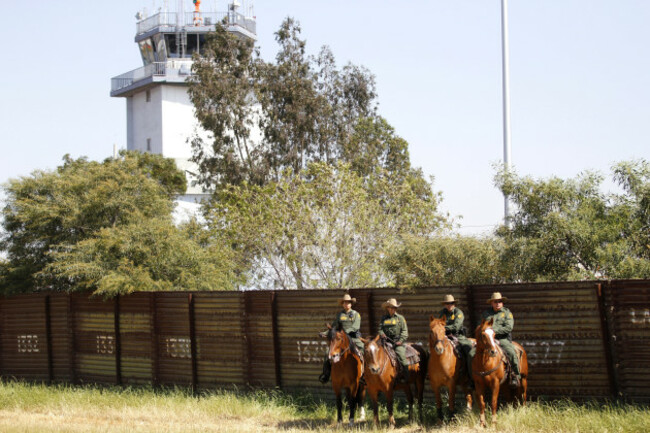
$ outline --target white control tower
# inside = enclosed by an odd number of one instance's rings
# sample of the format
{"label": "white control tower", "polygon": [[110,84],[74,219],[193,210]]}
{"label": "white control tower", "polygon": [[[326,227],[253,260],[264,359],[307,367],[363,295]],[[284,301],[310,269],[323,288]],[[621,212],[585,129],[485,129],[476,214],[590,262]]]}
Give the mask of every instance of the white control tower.
{"label": "white control tower", "polygon": [[189,98],[186,81],[191,74],[192,55],[200,51],[208,32],[213,31],[216,23],[225,21],[227,30],[241,36],[256,40],[256,22],[251,4],[236,0],[229,4],[225,12],[205,12],[200,9],[201,0],[193,0],[194,11],[184,12],[184,5],[188,0],[179,0],[177,12],[168,11],[166,4],[150,17],[139,11],[135,38],[144,66],[111,79],[111,97],[125,97],[127,110],[127,149],[159,154],[175,160],[179,169],[184,170],[188,179],[188,188],[181,201],[199,202],[205,195],[200,187],[193,184],[196,166],[188,160],[192,157],[190,138],[195,132],[203,133],[194,115],[194,109]]}

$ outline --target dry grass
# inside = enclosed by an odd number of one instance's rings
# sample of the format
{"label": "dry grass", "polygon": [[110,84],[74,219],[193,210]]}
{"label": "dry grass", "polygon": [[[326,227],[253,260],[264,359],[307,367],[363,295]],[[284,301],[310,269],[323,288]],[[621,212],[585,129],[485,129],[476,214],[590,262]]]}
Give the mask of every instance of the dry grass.
{"label": "dry grass", "polygon": [[[182,389],[157,391],[151,389],[56,386],[51,387],[12,382],[0,384],[0,431],[9,433],[26,432],[55,432],[59,433],[96,432],[116,433],[120,432],[280,432],[375,431],[371,423],[359,423],[353,428],[338,428],[334,425],[335,413],[333,405],[315,401],[308,395],[294,396],[272,391],[241,392],[215,391],[194,398]],[[499,426],[489,430],[512,433],[535,432],[545,433],[586,432],[650,432],[650,414],[646,407],[623,405],[579,405],[566,401],[553,403],[533,403],[524,408],[507,407],[499,411]],[[455,423],[437,426],[432,406],[426,405],[424,425],[408,424],[402,403],[396,413],[398,428],[392,431],[406,433],[427,431],[439,433],[464,433],[486,431],[477,426],[477,416],[475,412],[461,414]],[[385,422],[387,415],[384,408],[379,415]]]}

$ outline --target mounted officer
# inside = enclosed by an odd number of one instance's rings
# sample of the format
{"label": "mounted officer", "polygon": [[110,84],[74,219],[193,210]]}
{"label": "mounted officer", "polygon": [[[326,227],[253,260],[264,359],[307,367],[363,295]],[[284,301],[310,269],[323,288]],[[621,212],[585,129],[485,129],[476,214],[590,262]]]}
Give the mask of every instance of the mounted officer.
{"label": "mounted officer", "polygon": [[484,311],[482,315],[483,320],[493,319],[492,329],[494,330],[495,336],[506,355],[512,367],[512,373],[509,385],[512,387],[518,387],[521,379],[519,365],[519,360],[513,344],[511,335],[514,325],[514,319],[513,315],[508,308],[504,307],[503,302],[509,300],[498,292],[493,292],[491,298],[486,302],[492,306]]}
{"label": "mounted officer", "polygon": [[[343,297],[338,300],[338,304],[343,308],[335,317],[331,325],[332,329],[341,329],[347,334],[350,339],[352,344],[357,347],[359,357],[363,360],[364,345],[360,338],[361,317],[359,313],[352,309],[352,305],[356,302],[356,298],[352,298],[347,292]],[[323,371],[319,377],[319,381],[324,384],[328,382],[331,374],[331,362],[326,355],[323,365]]]}
{"label": "mounted officer", "polygon": [[455,339],[460,347],[459,348],[465,360],[470,387],[474,388],[471,371],[471,363],[472,357],[469,355],[473,347],[471,342],[465,335],[465,329],[463,325],[464,319],[464,313],[456,306],[456,302],[452,294],[444,295],[443,301],[440,303],[445,307],[439,312],[438,317],[446,320],[445,332],[448,337],[453,340]]}
{"label": "mounted officer", "polygon": [[382,308],[386,310],[387,314],[383,315],[380,321],[378,333],[380,336],[387,337],[392,344],[401,367],[399,380],[404,382],[408,381],[409,374],[406,356],[406,341],[408,337],[408,330],[406,321],[404,317],[397,313],[397,309],[402,305],[397,303],[396,298],[392,298],[382,304]]}

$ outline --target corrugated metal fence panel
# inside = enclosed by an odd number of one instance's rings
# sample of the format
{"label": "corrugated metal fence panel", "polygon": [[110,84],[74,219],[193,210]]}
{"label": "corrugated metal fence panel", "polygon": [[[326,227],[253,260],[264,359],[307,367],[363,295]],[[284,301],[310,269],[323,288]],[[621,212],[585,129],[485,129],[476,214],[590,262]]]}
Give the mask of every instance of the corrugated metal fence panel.
{"label": "corrugated metal fence panel", "polygon": [[90,298],[84,294],[73,294],[71,297],[72,309],[74,316],[74,347],[76,379],[81,382],[106,383],[116,383],[117,372],[116,367],[116,354],[117,348],[115,332],[115,299],[107,300],[97,297]]}
{"label": "corrugated metal fence panel", "polygon": [[159,384],[168,385],[190,386],[192,382],[192,371],[189,308],[189,293],[169,293],[161,292],[156,294],[155,301],[157,340],[158,345],[157,349],[158,357],[156,377]]}
{"label": "corrugated metal fence panel", "polygon": [[53,380],[65,382],[70,382],[74,381],[74,373],[73,368],[74,356],[73,333],[70,298],[69,294],[61,293],[55,293],[50,295],[50,308],[52,347]]}
{"label": "corrugated metal fence panel", "polygon": [[318,332],[325,330],[325,323],[331,323],[338,309],[337,298],[342,294],[335,291],[311,290],[309,291],[282,291],[276,293],[277,301],[277,322],[280,345],[279,344],[282,387],[295,388],[320,385],[317,379],[321,371],[323,362],[327,352],[327,344],[325,339],[319,337]]}
{"label": "corrugated metal fence panel", "polygon": [[217,385],[244,385],[247,381],[245,376],[246,354],[246,347],[243,329],[244,297],[243,293],[235,292],[206,292],[194,294],[195,324],[195,332],[197,344],[198,384],[202,387],[213,387]]}
{"label": "corrugated metal fence panel", "polygon": [[614,281],[607,294],[610,317],[613,321],[614,347],[614,358],[620,387],[619,391],[625,398],[637,401],[650,402],[650,334],[650,283],[646,281]]}
{"label": "corrugated metal fence panel", "polygon": [[8,376],[14,376],[34,380],[48,380],[48,360],[47,337],[45,315],[45,295],[37,294],[35,295],[21,295],[6,299],[2,302],[2,322],[0,326],[2,330],[2,359],[3,375]]}
{"label": "corrugated metal fence panel", "polygon": [[244,292],[245,298],[245,323],[247,340],[248,366],[248,373],[249,383],[255,386],[274,387],[276,383],[275,352],[273,337],[273,321],[272,313],[273,293],[266,291],[261,292],[255,291]]}
{"label": "corrugated metal fence panel", "polygon": [[610,395],[610,385],[600,315],[597,282],[578,283],[537,284],[477,287],[474,291],[476,317],[480,320],[481,312],[489,307],[487,302],[492,292],[499,291],[503,296],[508,298],[506,305],[514,315],[515,323],[513,339],[522,345],[527,353],[529,365],[529,394],[538,396],[587,398]]}
{"label": "corrugated metal fence panel", "polygon": [[143,384],[152,382],[153,374],[152,334],[153,327],[151,310],[152,297],[151,293],[138,293],[119,297],[120,365],[121,381],[126,384]]}

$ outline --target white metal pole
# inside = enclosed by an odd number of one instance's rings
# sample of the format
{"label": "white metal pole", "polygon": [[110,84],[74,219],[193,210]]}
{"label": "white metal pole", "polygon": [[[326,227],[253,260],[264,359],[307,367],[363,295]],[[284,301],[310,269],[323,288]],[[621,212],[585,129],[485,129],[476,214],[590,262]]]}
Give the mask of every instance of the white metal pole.
{"label": "white metal pole", "polygon": [[[510,123],[509,78],[509,60],[508,37],[508,31],[507,0],[501,0],[502,50],[502,74],[503,96],[503,125],[504,165],[506,170],[510,170],[511,166],[511,145],[510,140],[511,136]],[[504,223],[509,226],[511,214],[510,204],[508,195],[504,195]]]}

